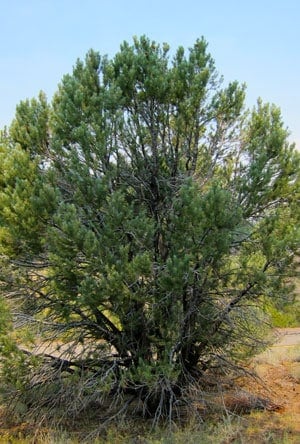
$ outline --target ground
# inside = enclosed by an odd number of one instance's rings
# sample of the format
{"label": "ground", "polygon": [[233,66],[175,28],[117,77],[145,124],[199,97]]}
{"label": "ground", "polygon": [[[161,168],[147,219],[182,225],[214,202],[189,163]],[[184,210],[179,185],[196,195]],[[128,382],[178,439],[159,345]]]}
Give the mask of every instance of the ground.
{"label": "ground", "polygon": [[[126,438],[120,437],[120,431],[116,430],[108,442],[112,443],[175,444],[192,444],[196,443],[225,444],[233,443],[240,444],[261,444],[265,443],[282,444],[300,444],[300,328],[286,328],[276,330],[277,339],[273,346],[253,359],[249,365],[249,369],[256,371],[257,379],[245,377],[240,381],[241,390],[233,393],[225,393],[222,399],[228,410],[228,416],[224,418],[224,422],[205,426],[206,430],[176,432],[173,436],[164,434],[153,436],[148,434],[146,438]],[[44,438],[36,438],[36,431],[27,424],[20,424],[9,427],[2,421],[0,411],[0,443],[6,444],[37,443],[49,444],[78,443],[68,436],[59,436],[56,431],[55,438],[46,432]],[[260,410],[253,409],[258,400],[268,400]],[[251,393],[256,395],[252,398],[247,395]]]}
{"label": "ground", "polygon": [[[245,380],[245,388],[250,391],[254,391],[263,397],[271,399],[273,403],[274,408],[263,412],[252,413],[247,419],[246,436],[250,438],[242,442],[265,443],[265,442],[284,443],[300,443],[300,328],[286,328],[276,330],[278,339],[274,345],[253,360],[251,366],[256,372],[261,381],[256,381]],[[259,383],[263,381],[263,386]]]}

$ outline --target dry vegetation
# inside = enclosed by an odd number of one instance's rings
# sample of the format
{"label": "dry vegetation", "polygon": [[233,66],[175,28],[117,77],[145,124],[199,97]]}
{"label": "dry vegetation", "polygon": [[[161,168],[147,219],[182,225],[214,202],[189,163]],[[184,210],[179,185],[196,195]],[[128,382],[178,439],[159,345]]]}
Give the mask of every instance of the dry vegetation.
{"label": "dry vegetation", "polygon": [[256,357],[250,364],[250,369],[255,371],[257,378],[245,377],[239,380],[239,388],[230,389],[230,384],[226,384],[228,389],[219,393],[213,392],[207,395],[207,402],[196,405],[194,417],[185,418],[186,428],[151,429],[151,423],[144,420],[125,421],[108,427],[99,424],[99,415],[95,410],[93,415],[83,415],[80,421],[67,424],[62,422],[54,427],[45,421],[34,425],[29,421],[24,421],[24,412],[25,406],[21,403],[14,405],[14,414],[8,414],[2,408],[0,439],[1,443],[50,443],[54,444],[65,443],[75,444],[80,442],[149,444],[172,443],[242,443],[298,443],[300,439],[300,328],[277,329],[278,339],[275,345]]}

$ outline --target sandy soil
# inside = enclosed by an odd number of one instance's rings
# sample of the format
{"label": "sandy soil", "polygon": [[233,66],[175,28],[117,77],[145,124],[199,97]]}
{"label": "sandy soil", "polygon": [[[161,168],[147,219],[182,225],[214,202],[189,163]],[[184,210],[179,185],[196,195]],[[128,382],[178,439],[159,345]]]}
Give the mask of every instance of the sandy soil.
{"label": "sandy soil", "polygon": [[300,327],[296,328],[287,328],[277,329],[276,333],[277,333],[278,337],[278,341],[274,344],[272,348],[284,346],[287,346],[300,345]]}
{"label": "sandy soil", "polygon": [[273,401],[275,406],[274,411],[259,412],[251,414],[248,420],[247,438],[245,442],[265,443],[269,442],[288,443],[300,444],[300,328],[277,329],[276,334],[278,338],[274,345],[254,359],[252,366],[258,376],[263,384],[253,381],[245,380],[245,388]]}

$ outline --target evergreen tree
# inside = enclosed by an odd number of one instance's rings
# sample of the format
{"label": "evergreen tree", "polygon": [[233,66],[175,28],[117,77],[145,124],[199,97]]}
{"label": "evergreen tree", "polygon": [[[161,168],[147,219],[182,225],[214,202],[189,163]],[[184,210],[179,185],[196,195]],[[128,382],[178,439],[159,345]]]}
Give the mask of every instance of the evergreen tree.
{"label": "evergreen tree", "polygon": [[112,61],[90,50],[84,62],[77,60],[72,74],[64,76],[51,105],[47,104],[43,94],[36,100],[20,103],[9,135],[2,140],[0,169],[1,252],[9,285],[7,296],[19,300],[17,317],[23,316],[43,329],[46,340],[69,348],[67,352],[53,352],[50,368],[71,374],[82,372],[88,375],[86,390],[92,385],[93,399],[106,395],[109,400],[127,394],[142,401],[144,411],[157,418],[166,414],[171,415],[176,401],[185,398],[191,386],[201,386],[207,372],[237,363],[250,351],[257,350],[263,321],[260,305],[268,298],[285,298],[287,293],[288,277],[292,276],[299,239],[299,155],[290,144],[278,108],[260,102],[250,114],[244,108],[245,87],[234,82],[224,87],[203,39],[197,41],[187,53],[181,46],[171,60],[167,44],[161,46],[142,36],[130,45],[124,42]]}

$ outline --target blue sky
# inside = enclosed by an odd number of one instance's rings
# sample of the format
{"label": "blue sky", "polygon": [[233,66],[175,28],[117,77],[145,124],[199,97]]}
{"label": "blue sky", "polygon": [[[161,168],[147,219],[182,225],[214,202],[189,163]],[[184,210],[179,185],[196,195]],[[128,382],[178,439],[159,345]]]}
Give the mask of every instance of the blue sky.
{"label": "blue sky", "polygon": [[252,107],[259,96],[265,101],[274,103],[281,108],[284,122],[291,132],[291,141],[295,141],[300,150],[300,0],[181,0],[126,0],[0,0],[1,12],[0,41],[0,127],[9,124],[14,114],[16,104],[21,100],[36,96],[40,90],[44,90],[50,100],[63,74],[70,72],[77,58],[83,58],[90,48],[96,49],[102,54],[115,55],[122,40],[132,41],[132,36],[145,34],[157,42],[168,42],[173,50],[180,46],[191,47],[197,38],[203,35],[209,43],[209,50],[215,60],[219,73],[224,75],[225,82],[236,80],[247,83],[247,105]]}

